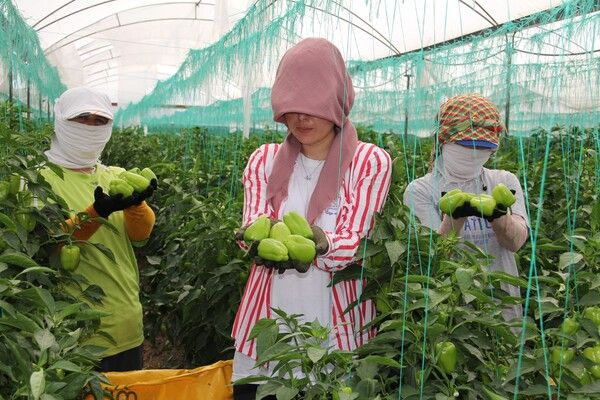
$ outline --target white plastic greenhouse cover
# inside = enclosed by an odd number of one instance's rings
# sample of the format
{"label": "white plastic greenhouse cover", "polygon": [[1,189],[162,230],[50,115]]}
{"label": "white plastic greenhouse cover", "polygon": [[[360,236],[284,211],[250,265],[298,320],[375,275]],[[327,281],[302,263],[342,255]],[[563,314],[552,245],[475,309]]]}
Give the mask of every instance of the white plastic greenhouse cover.
{"label": "white plastic greenhouse cover", "polygon": [[[190,49],[204,47],[214,42],[244,16],[253,0],[210,0],[188,1],[150,0],[13,0],[24,18],[38,33],[42,47],[49,61],[58,68],[61,79],[67,87],[82,85],[96,88],[108,94],[113,102],[121,106],[134,101],[151,92],[158,80],[166,79],[176,71]],[[341,17],[351,22],[346,24],[346,29],[338,29],[327,37],[341,49],[347,59],[372,60],[417,49],[491,27],[560,5],[560,0],[372,0],[337,0],[347,12]],[[297,38],[322,35],[318,24],[304,25]],[[253,86],[269,85],[270,76]],[[226,94],[228,98],[241,96],[242,92]],[[383,45],[382,37],[393,45]]]}

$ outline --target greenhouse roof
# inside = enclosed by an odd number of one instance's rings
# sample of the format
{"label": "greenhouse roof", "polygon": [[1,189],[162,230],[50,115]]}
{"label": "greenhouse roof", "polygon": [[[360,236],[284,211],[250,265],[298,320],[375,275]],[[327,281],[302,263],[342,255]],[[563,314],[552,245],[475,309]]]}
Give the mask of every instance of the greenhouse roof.
{"label": "greenhouse roof", "polygon": [[[167,0],[48,0],[43,2],[13,0],[25,20],[37,32],[42,47],[50,63],[57,67],[62,81],[68,87],[83,85],[94,87],[108,94],[115,103],[124,104],[134,101],[151,92],[157,81],[165,79],[175,73],[190,49],[199,49],[215,42],[245,16],[247,9],[255,3],[248,0],[171,1]],[[317,23],[304,23],[298,37],[324,35],[338,45],[349,59],[372,60],[425,47],[498,25],[560,5],[562,1],[552,0],[511,1],[483,0],[457,0],[429,1],[417,0],[391,1],[353,1],[304,2],[306,6],[322,12],[313,14],[317,17],[335,13],[340,24],[333,32]],[[265,28],[270,14],[265,9]]]}

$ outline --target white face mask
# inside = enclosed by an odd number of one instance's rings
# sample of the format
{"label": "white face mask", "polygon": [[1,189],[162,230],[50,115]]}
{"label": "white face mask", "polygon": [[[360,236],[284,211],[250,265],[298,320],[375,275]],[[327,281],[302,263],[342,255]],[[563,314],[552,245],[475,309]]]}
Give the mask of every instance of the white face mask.
{"label": "white face mask", "polygon": [[[66,168],[76,169],[93,167],[99,162],[99,158],[112,133],[112,115],[111,102],[107,96],[94,90],[82,87],[67,90],[58,98],[54,108],[55,112],[54,134],[50,149],[44,153],[51,162]],[[93,126],[71,121],[70,119],[85,112],[101,115],[109,119],[109,123],[105,125]]]}
{"label": "white face mask", "polygon": [[98,162],[102,152],[111,135],[112,127],[111,123],[99,126],[92,126],[66,120],[55,119],[55,134],[52,140],[50,150],[46,151],[46,155],[51,162],[67,168],[77,169],[94,167]]}
{"label": "white face mask", "polygon": [[480,175],[484,164],[488,161],[493,151],[489,149],[476,149],[470,148],[453,143],[447,143],[442,146],[442,165],[441,172],[448,181],[457,182],[472,180]]}

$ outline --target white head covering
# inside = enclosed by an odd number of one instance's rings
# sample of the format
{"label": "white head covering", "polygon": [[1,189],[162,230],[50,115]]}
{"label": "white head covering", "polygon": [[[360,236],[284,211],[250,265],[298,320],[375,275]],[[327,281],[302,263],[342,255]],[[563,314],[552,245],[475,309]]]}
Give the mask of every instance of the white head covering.
{"label": "white head covering", "polygon": [[[113,115],[110,100],[107,95],[88,88],[79,87],[66,90],[57,100],[54,107],[55,116],[54,131],[50,149],[44,152],[50,161],[63,167],[75,169],[92,167],[96,165],[103,150],[111,135]],[[98,126],[90,126],[68,120],[84,113],[91,113],[105,117],[111,120],[106,125]]]}

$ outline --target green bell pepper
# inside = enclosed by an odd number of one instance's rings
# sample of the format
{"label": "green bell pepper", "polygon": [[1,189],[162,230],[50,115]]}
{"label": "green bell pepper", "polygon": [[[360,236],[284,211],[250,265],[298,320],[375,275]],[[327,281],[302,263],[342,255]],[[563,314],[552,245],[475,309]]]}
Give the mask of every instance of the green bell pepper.
{"label": "green bell pepper", "polygon": [[299,235],[292,234],[287,237],[283,240],[283,243],[288,250],[289,256],[292,260],[299,261],[303,263],[312,263],[316,255],[315,243],[311,240]]}
{"label": "green bell pepper", "polygon": [[139,174],[144,177],[150,181],[153,179],[156,179],[157,181],[157,178],[155,174],[150,168],[146,167],[147,168],[143,168]]}
{"label": "green bell pepper", "polygon": [[128,197],[132,195],[134,190],[132,186],[128,184],[125,180],[118,178],[114,178],[116,179],[111,180],[109,184],[109,195],[114,196],[120,193],[124,197]]}
{"label": "green bell pepper", "polygon": [[245,242],[259,241],[268,238],[270,232],[271,226],[271,222],[269,218],[265,215],[260,215],[244,232],[243,238]]}
{"label": "green bell pepper", "polygon": [[453,343],[449,341],[441,342],[436,344],[435,349],[437,356],[437,365],[447,374],[451,373],[455,370],[457,361],[457,351],[456,347]]}
{"label": "green bell pepper", "polygon": [[[450,215],[458,208],[465,204],[466,198],[465,194],[459,191],[459,189],[455,189],[447,193],[440,199],[439,204],[440,211],[446,215]],[[458,190],[458,192],[454,191]]]}
{"label": "green bell pepper", "polygon": [[583,356],[589,360],[596,364],[600,364],[600,344],[597,344],[593,347],[589,347],[583,350]]}
{"label": "green bell pepper", "polygon": [[80,261],[80,248],[75,245],[65,245],[60,252],[60,261],[63,268],[68,271],[73,271],[77,269],[79,265]]}
{"label": "green bell pepper", "polygon": [[471,207],[475,208],[476,210],[484,216],[491,216],[496,208],[496,202],[493,197],[484,194],[480,194],[470,199],[470,203]]}
{"label": "green bell pepper", "polygon": [[572,360],[576,352],[572,349],[565,349],[564,348],[562,352],[560,347],[553,347],[551,353],[551,360],[552,364],[557,365],[568,365]]}
{"label": "green bell pepper", "polygon": [[19,175],[13,174],[9,177],[8,181],[9,183],[9,192],[11,195],[15,195],[19,192],[20,188],[21,178]]}
{"label": "green bell pepper", "polygon": [[283,222],[287,225],[293,235],[294,234],[299,235],[309,239],[313,239],[313,233],[309,223],[303,216],[298,213],[294,211],[290,211],[283,216]]}
{"label": "green bell pepper", "polygon": [[572,335],[576,333],[579,329],[580,324],[579,324],[575,318],[565,318],[561,326],[561,330],[564,334],[568,335]]}
{"label": "green bell pepper", "polygon": [[512,206],[516,201],[516,197],[503,183],[499,183],[494,187],[492,191],[492,195],[496,202],[508,208]]}
{"label": "green bell pepper", "polygon": [[600,307],[596,306],[592,307],[587,307],[585,308],[583,313],[583,317],[591,320],[596,326],[600,328]]}
{"label": "green bell pepper", "polygon": [[594,378],[599,379],[600,379],[600,365],[595,365],[589,368],[588,369],[588,370]]}
{"label": "green bell pepper", "polygon": [[289,260],[288,250],[284,244],[274,239],[267,238],[260,241],[257,249],[258,251],[258,256],[265,260],[280,262]]}
{"label": "green bell pepper", "polygon": [[285,223],[284,223],[280,221],[276,223],[271,227],[269,237],[277,240],[281,242],[283,242],[285,238],[286,238],[291,235],[291,231],[290,230]]}
{"label": "green bell pepper", "polygon": [[0,201],[2,201],[6,199],[10,193],[10,183],[7,181],[4,181],[0,182]]}
{"label": "green bell pepper", "polygon": [[126,171],[119,174],[119,178],[122,179],[132,186],[135,192],[141,192],[148,188],[150,181],[143,176],[129,171]]}

